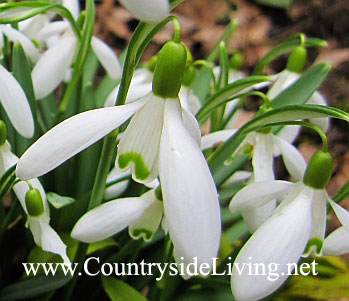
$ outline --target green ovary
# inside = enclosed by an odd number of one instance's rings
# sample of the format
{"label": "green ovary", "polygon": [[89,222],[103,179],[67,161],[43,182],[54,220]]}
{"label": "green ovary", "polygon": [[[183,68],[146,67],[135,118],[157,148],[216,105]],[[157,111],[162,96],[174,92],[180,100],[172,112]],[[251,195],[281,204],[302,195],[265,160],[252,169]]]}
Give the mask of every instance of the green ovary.
{"label": "green ovary", "polygon": [[135,175],[138,180],[144,180],[148,178],[150,174],[150,172],[145,164],[143,159],[141,155],[138,153],[131,152],[133,153],[128,153],[120,155],[119,158],[118,162],[120,169],[124,169],[127,168],[130,163],[133,162],[135,166]]}

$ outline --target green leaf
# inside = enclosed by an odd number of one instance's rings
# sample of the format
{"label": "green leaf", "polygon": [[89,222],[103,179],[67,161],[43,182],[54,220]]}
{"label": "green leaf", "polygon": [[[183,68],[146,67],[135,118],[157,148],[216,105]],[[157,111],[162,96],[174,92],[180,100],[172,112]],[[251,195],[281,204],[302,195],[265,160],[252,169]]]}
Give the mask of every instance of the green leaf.
{"label": "green leaf", "polygon": [[[285,54],[290,52],[295,48],[300,45],[300,41],[297,39],[293,40],[288,40],[280,44],[275,47],[264,56],[258,63],[255,68],[253,72],[255,75],[259,74],[263,72],[265,66],[278,57]],[[304,46],[308,47],[311,46],[322,47],[326,47],[327,45],[326,41],[318,39],[312,38],[306,38],[304,42]]]}
{"label": "green leaf", "polygon": [[212,74],[211,70],[207,67],[203,66],[198,72],[191,84],[190,87],[193,91],[196,96],[200,99],[201,103],[204,103],[204,101],[210,91],[210,87],[212,78]]}
{"label": "green leaf", "polygon": [[252,119],[243,126],[230,138],[218,147],[219,148],[208,157],[208,162],[212,173],[218,186],[225,177],[219,174],[225,170],[224,166],[228,166],[235,163],[233,162],[240,156],[237,156],[229,165],[225,164],[226,160],[230,160],[232,155],[243,139],[245,135],[262,127],[269,127],[282,122],[293,121],[303,119],[307,119],[325,117],[330,117],[344,120],[349,122],[349,114],[345,112],[335,108],[325,106],[311,105],[293,105],[289,106],[286,106],[272,110],[257,116]]}
{"label": "green leaf", "polygon": [[242,79],[238,80],[220,89],[212,96],[208,99],[197,114],[197,120],[201,121],[211,112],[216,108],[221,105],[235,98],[240,96],[240,95],[244,90],[251,87],[256,84],[270,80],[270,78],[266,76],[252,76]]}
{"label": "green leaf", "polygon": [[132,287],[126,283],[120,280],[116,279],[112,277],[101,277],[102,281],[102,284],[105,291],[111,300],[116,301],[126,301],[130,300],[135,301],[145,301],[148,300],[144,297],[137,291]]}
{"label": "green leaf", "polygon": [[16,175],[15,171],[16,167],[16,164],[15,164],[7,170],[6,171],[1,177],[0,180],[0,201],[8,194],[14,184],[16,179]]}
{"label": "green leaf", "polygon": [[292,85],[286,89],[281,92],[277,97],[272,100],[272,108],[278,108],[286,105],[297,104],[304,104],[319,87],[327,75],[330,70],[330,65],[327,63],[323,63],[313,67],[307,71]]}
{"label": "green leaf", "polygon": [[62,196],[53,192],[48,192],[46,195],[46,197],[48,201],[51,205],[57,209],[59,209],[66,206],[71,204],[75,202],[75,200],[74,198]]}
{"label": "green leaf", "polygon": [[117,242],[113,239],[111,238],[107,238],[107,239],[89,244],[87,252],[87,256],[88,255],[99,250],[101,250],[105,248],[113,246],[114,247],[120,247]]}
{"label": "green leaf", "polygon": [[66,276],[62,273],[58,273],[54,276],[41,276],[29,278],[15,283],[8,286],[3,289],[0,295],[0,299],[3,301],[12,300],[27,300],[30,298],[42,295],[43,294],[57,289],[63,286],[70,281],[70,277]]}

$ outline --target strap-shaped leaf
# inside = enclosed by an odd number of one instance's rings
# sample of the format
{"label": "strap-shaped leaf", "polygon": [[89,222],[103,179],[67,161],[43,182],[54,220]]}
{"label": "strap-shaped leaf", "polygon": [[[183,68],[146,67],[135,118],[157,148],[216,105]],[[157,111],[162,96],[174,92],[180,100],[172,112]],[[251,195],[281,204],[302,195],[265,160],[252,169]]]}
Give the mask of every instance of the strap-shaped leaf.
{"label": "strap-shaped leaf", "polygon": [[292,85],[279,94],[272,102],[272,108],[278,108],[287,105],[293,105],[304,104],[319,87],[323,81],[326,77],[331,68],[328,63],[324,63],[316,65],[307,71]]}
{"label": "strap-shaped leaf", "polygon": [[16,164],[11,167],[1,176],[0,181],[0,201],[8,194],[15,182],[16,178],[15,170],[16,168]]}
{"label": "strap-shaped leaf", "polygon": [[246,78],[236,81],[220,89],[212,96],[208,99],[197,114],[197,120],[202,121],[210,113],[216,108],[221,105],[235,98],[240,96],[240,94],[244,92],[244,90],[249,88],[256,84],[270,80],[270,78],[266,76],[251,76]]}
{"label": "strap-shaped leaf", "polygon": [[[258,74],[262,73],[265,66],[278,57],[292,51],[295,48],[300,45],[300,41],[297,39],[295,40],[288,40],[278,45],[268,52],[258,63],[253,72],[253,74]],[[322,47],[326,47],[327,45],[326,41],[320,39],[312,38],[306,38],[304,42],[305,47],[311,46]]]}

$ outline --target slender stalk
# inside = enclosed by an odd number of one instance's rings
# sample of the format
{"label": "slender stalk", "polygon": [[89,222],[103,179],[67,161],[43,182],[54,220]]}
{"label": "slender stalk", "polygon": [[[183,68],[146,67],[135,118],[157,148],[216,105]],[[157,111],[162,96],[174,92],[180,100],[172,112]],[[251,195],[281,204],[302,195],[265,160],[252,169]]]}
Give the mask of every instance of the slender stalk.
{"label": "slender stalk", "polygon": [[19,201],[18,203],[17,198],[12,204],[10,209],[3,221],[0,227],[0,245],[2,240],[4,233],[5,233],[8,226],[13,219],[15,213],[18,207]]}

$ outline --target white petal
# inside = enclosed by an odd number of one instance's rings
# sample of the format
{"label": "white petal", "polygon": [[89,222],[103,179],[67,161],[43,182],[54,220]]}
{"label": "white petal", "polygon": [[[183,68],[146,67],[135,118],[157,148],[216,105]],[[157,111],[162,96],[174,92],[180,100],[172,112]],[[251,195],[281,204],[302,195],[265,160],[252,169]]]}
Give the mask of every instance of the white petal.
{"label": "white petal", "polygon": [[134,116],[120,140],[118,148],[118,162],[120,169],[125,169],[131,167],[133,179],[142,183],[152,182],[158,175],[158,156],[161,133],[163,123],[164,107],[165,100],[150,93],[145,98],[147,102]]}
{"label": "white petal", "polygon": [[263,181],[272,180],[274,179],[273,164],[273,153],[272,149],[273,143],[271,134],[262,134],[256,133],[255,138],[255,142],[253,152],[253,156],[252,161],[254,177],[255,182]]}
{"label": "white petal", "polygon": [[79,1],[77,0],[62,0],[62,5],[68,9],[70,11],[76,21],[78,19],[80,12],[80,8]]}
{"label": "white petal", "polygon": [[150,194],[150,198],[152,196],[153,201],[151,205],[146,209],[141,217],[134,223],[130,224],[129,228],[129,232],[130,236],[134,239],[138,239],[142,237],[146,241],[150,241],[160,225],[161,219],[163,215],[163,204],[161,201],[157,200],[153,189]]}
{"label": "white petal", "polygon": [[81,113],[70,118],[57,125],[44,135],[26,151],[20,159],[17,166],[17,176],[24,180],[34,178],[44,174],[48,172],[79,152],[97,141],[122,124],[144,104],[143,100],[131,104],[120,106],[93,110]]}
{"label": "white petal", "polygon": [[329,202],[337,217],[342,225],[349,231],[349,212],[329,198],[325,190],[324,192],[326,195],[327,199]]}
{"label": "white petal", "polygon": [[121,76],[121,69],[120,64],[116,55],[112,49],[103,41],[94,36],[92,38],[91,45],[92,49],[96,55],[101,64],[105,69],[111,79],[118,80]]}
{"label": "white petal", "polygon": [[188,110],[194,115],[198,112],[201,107],[201,103],[198,97],[194,94],[192,90],[187,87],[183,86],[182,86],[179,93],[179,96],[181,103],[182,108],[184,108]]}
{"label": "white petal", "polygon": [[29,138],[33,136],[34,132],[34,123],[31,110],[27,99],[25,94],[23,90],[15,78],[0,64],[0,100],[11,122],[17,131],[24,137]]}
{"label": "white petal", "polygon": [[102,240],[115,234],[121,231],[132,223],[139,219],[148,207],[152,204],[153,199],[142,196],[144,197],[125,198],[107,202],[99,206],[88,212],[83,216],[79,220],[72,230],[71,236],[76,239],[86,242],[93,242]]}
{"label": "white petal", "polygon": [[232,199],[230,203],[229,208],[232,212],[251,209],[261,206],[274,199],[279,199],[282,197],[287,195],[294,187],[294,183],[286,181],[273,180],[271,181],[261,182],[257,182],[249,184],[238,192]]}
{"label": "white petal", "polygon": [[41,217],[36,218],[34,217],[29,217],[28,220],[29,227],[33,235],[35,243],[39,246],[45,251],[54,253],[59,255],[63,259],[64,263],[70,263],[70,261],[66,254],[66,246],[58,235],[50,226],[45,218]]}
{"label": "white petal", "polygon": [[226,141],[229,138],[238,130],[230,129],[225,129],[227,130],[223,130],[215,132],[202,136],[201,141],[201,149],[204,150],[214,146],[215,144]]}
{"label": "white petal", "polygon": [[75,52],[76,40],[74,36],[68,36],[60,39],[58,43],[53,47],[47,50],[41,57],[38,61],[34,68],[32,72],[32,77],[35,95],[36,98],[39,99],[43,98],[55,90],[62,81],[73,60]]}
{"label": "white petal", "polygon": [[29,38],[28,38],[23,34],[9,25],[0,25],[0,31],[1,29],[6,36],[7,36],[10,41],[15,42],[19,42],[22,46],[26,54],[30,57],[31,61],[35,62],[39,59],[40,55],[39,51],[36,49],[34,45]]}
{"label": "white petal", "polygon": [[114,167],[108,175],[107,180],[107,184],[111,183],[112,182],[116,182],[116,183],[109,186],[105,189],[104,196],[105,199],[114,199],[118,197],[127,189],[129,182],[128,177],[132,176],[129,170],[125,171],[121,171],[118,167]]}
{"label": "white petal", "polygon": [[162,187],[166,220],[171,238],[172,239],[177,260],[181,261],[183,256],[185,264],[192,262],[194,257],[197,257],[198,263],[204,263],[212,264],[212,258],[217,256],[220,240],[221,231],[220,210],[216,188],[205,158],[196,143],[191,136],[186,130],[182,122],[180,105],[178,101],[171,99],[166,101],[165,110],[164,128],[162,134],[160,148],[160,179]]}
{"label": "white petal", "polygon": [[299,181],[303,179],[303,176],[306,168],[306,164],[305,160],[299,151],[292,145],[277,136],[273,135],[273,140],[275,144],[277,144],[281,151],[283,161],[287,169],[291,176],[292,176],[297,180]]}
{"label": "white petal", "polygon": [[[307,102],[307,104],[314,104],[318,105],[327,106],[327,102],[325,98],[319,92],[315,91],[314,93]],[[325,118],[317,118],[311,119],[311,122],[318,126],[325,132],[327,131],[329,127],[330,120],[331,119],[323,117]]]}
{"label": "white petal", "polygon": [[336,256],[344,254],[349,253],[349,230],[348,230],[342,226],[334,231],[329,235],[326,238],[324,242],[323,249],[323,254],[325,255],[332,256]]}
{"label": "white petal", "polygon": [[[231,280],[231,287],[236,300],[243,301],[250,301],[262,299],[276,290],[288,277],[287,273],[291,273],[288,268],[287,264],[295,264],[299,259],[306,245],[309,236],[311,225],[311,202],[312,190],[309,188],[305,188],[292,203],[285,207],[279,214],[275,214],[256,231],[244,246],[238,255],[234,263],[233,274]],[[249,269],[245,265],[250,265],[254,267],[252,273],[249,273]],[[264,266],[267,271],[263,274],[260,268],[260,264]],[[259,267],[257,273],[255,268]],[[241,271],[243,265],[244,269]]]}
{"label": "white petal", "polygon": [[289,143],[293,143],[297,136],[301,128],[300,126],[295,126],[291,125],[293,126],[284,126],[281,130],[277,135],[277,136],[286,141]]}
{"label": "white petal", "polygon": [[286,69],[281,72],[277,76],[276,80],[272,86],[268,91],[267,96],[271,99],[273,99],[277,97],[282,91],[286,89],[296,81],[300,76],[299,74],[290,71]]}
{"label": "white petal", "polygon": [[188,132],[190,133],[192,137],[196,142],[200,147],[201,136],[201,132],[199,124],[197,120],[192,113],[188,110],[182,107],[182,117],[183,123]]}
{"label": "white petal", "polygon": [[160,21],[165,18],[166,18],[169,12],[169,5],[168,0],[146,0],[148,1],[140,0],[119,0],[130,12],[132,14],[137,18],[143,21],[156,22]]}
{"label": "white petal", "polygon": [[147,69],[145,68],[140,68],[135,70],[134,75],[131,81],[131,86],[133,86],[134,84],[135,87],[141,84],[148,83],[152,83],[153,77],[153,73]]}
{"label": "white petal", "polygon": [[41,29],[37,34],[37,39],[40,41],[44,41],[49,38],[53,36],[56,36],[61,34],[65,31],[69,29],[70,25],[68,21],[62,20],[64,21],[56,21],[48,23],[48,24],[41,28]]}
{"label": "white petal", "polygon": [[227,187],[236,183],[248,181],[253,175],[254,174],[250,171],[236,171],[221,185],[221,188]]}
{"label": "white petal", "polygon": [[318,238],[323,241],[325,236],[326,226],[327,206],[326,200],[326,196],[322,190],[315,190],[314,193],[312,208],[312,226],[311,233],[309,238],[311,239],[314,238]]}
{"label": "white petal", "polygon": [[18,25],[21,32],[26,36],[31,39],[36,39],[41,29],[47,24],[48,20],[47,16],[45,15],[37,15],[33,17],[20,22]]}

